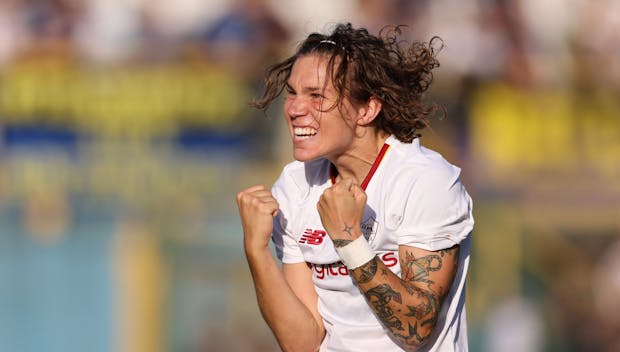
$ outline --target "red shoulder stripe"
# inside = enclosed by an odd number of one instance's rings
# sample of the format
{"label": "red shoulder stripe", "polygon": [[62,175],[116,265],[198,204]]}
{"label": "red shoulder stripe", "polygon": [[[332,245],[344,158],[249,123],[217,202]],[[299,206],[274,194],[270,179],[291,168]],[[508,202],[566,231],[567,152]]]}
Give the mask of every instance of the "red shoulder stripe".
{"label": "red shoulder stripe", "polygon": [[362,183],[361,186],[362,189],[365,190],[372,177],[376,171],[384,156],[389,148],[390,144],[385,143],[384,144],[378,155],[365,178]]}

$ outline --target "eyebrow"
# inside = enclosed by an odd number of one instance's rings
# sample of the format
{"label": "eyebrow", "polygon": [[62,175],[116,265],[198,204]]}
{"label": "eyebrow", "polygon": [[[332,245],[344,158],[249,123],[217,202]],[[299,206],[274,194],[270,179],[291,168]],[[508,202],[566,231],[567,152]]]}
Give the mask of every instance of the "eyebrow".
{"label": "eyebrow", "polygon": [[[327,88],[323,89],[322,87],[316,87],[310,86],[308,87],[302,87],[302,92],[307,93],[318,92],[322,92],[327,91]],[[286,89],[292,91],[297,91],[287,82],[285,85]]]}

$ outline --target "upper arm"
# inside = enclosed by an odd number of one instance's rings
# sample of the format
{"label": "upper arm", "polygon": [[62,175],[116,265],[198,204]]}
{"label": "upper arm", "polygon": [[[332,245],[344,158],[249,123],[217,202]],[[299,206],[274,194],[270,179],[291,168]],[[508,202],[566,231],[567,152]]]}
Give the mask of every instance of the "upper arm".
{"label": "upper arm", "polygon": [[324,332],[323,322],[318,310],[318,297],[312,279],[312,270],[306,262],[289,264],[284,263],[282,267],[284,277],[290,287],[297,297],[309,311],[311,313],[320,329],[320,330]]}
{"label": "upper arm", "polygon": [[399,252],[401,271],[401,279],[408,284],[414,286],[418,289],[426,292],[439,307],[444,299],[451,287],[457,272],[460,245],[456,245],[446,249],[434,251],[430,251],[410,246],[400,245]]}

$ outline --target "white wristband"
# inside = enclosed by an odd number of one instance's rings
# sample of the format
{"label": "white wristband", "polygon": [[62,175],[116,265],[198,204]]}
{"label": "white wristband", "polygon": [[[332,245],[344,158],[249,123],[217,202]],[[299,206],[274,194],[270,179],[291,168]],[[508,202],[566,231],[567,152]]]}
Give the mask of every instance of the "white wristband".
{"label": "white wristband", "polygon": [[368,262],[375,257],[375,254],[363,235],[354,240],[343,247],[335,247],[336,251],[339,255],[342,261],[348,269],[352,270],[359,267]]}

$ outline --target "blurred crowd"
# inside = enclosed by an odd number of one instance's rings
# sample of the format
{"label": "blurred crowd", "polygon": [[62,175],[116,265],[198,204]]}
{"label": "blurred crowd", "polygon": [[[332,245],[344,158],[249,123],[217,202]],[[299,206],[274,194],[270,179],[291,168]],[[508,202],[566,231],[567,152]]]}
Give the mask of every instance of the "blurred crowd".
{"label": "blurred crowd", "polygon": [[[620,2],[615,0],[339,0],[53,0],[1,0],[0,5],[0,103],[0,125],[7,129],[21,120],[12,118],[15,106],[6,104],[21,67],[64,65],[78,71],[114,72],[118,69],[181,66],[186,77],[208,73],[242,80],[243,89],[232,89],[227,102],[218,94],[208,104],[242,106],[260,89],[259,82],[266,65],[286,56],[310,31],[328,31],[333,23],[347,21],[377,33],[386,25],[406,25],[403,35],[412,40],[428,41],[436,35],[443,41],[438,56],[441,64],[429,95],[447,108],[447,121],[437,121],[423,139],[463,168],[463,176],[478,205],[476,239],[470,294],[473,350],[502,351],[615,351],[620,350],[620,316],[618,312],[620,240],[620,89]],[[258,119],[248,123],[230,117],[229,124],[243,126],[224,130],[238,138],[260,135],[266,144],[282,139],[271,120]],[[256,172],[219,167],[222,174],[209,180],[222,196],[230,196],[237,186],[231,175],[256,176]],[[278,150],[285,142],[259,147],[254,140],[250,148],[279,155],[263,155],[273,169],[283,162]],[[33,204],[35,217],[51,217],[71,212],[61,200],[62,207]],[[146,127],[151,116],[134,116],[138,108],[130,108],[119,116],[120,131],[128,121],[143,119]],[[217,77],[201,94],[239,83]],[[59,122],[55,112],[45,121],[46,111],[33,110],[46,125]],[[187,217],[204,216],[189,196]],[[158,120],[158,126],[179,128],[188,119],[165,123]],[[222,141],[226,136],[206,130],[203,137]],[[0,176],[3,196],[11,192],[11,186]],[[181,88],[202,87],[201,83],[188,79]],[[2,161],[1,176],[17,165]],[[185,178],[193,180],[204,177],[202,170]],[[217,330],[205,344],[217,345]],[[157,106],[157,102],[136,100],[135,104]],[[155,71],[157,77],[167,77],[168,71]],[[235,341],[250,350],[252,342]],[[213,119],[224,116],[220,110],[214,110]],[[230,200],[215,199],[216,207]],[[230,114],[251,114],[243,109]],[[210,230],[198,224],[197,232]],[[231,345],[221,342],[223,351]],[[221,149],[231,144],[219,143]]]}
{"label": "blurred crowd", "polygon": [[443,0],[439,1],[367,0],[343,0],[336,4],[306,0],[294,0],[285,4],[274,0],[179,0],[5,0],[0,3],[0,67],[36,55],[63,55],[75,58],[80,62],[113,65],[135,61],[144,62],[177,59],[186,54],[187,46],[197,46],[206,59],[247,68],[259,67],[291,49],[291,42],[302,37],[309,31],[327,29],[330,22],[349,21],[375,32],[387,24],[404,24],[410,26],[412,37],[423,41],[436,34],[444,39],[448,53],[442,61],[451,76],[475,76],[487,79],[498,78],[529,86],[563,84],[580,79],[619,89],[620,65],[616,59],[620,49],[618,12],[620,6],[617,1],[554,0],[541,3],[531,0]]}
{"label": "blurred crowd", "polygon": [[[80,70],[179,65],[195,65],[245,79],[249,93],[258,92],[258,83],[266,66],[292,51],[293,46],[309,32],[327,30],[335,22],[348,21],[377,33],[387,24],[406,24],[405,35],[412,40],[427,41],[437,35],[444,41],[439,54],[441,66],[435,77],[433,96],[448,107],[453,128],[451,137],[459,142],[451,153],[456,158],[467,158],[467,151],[483,156],[476,163],[484,165],[487,159],[497,165],[546,164],[554,168],[570,164],[562,159],[596,159],[599,150],[609,150],[608,144],[600,141],[616,137],[615,121],[608,117],[619,110],[615,99],[620,91],[620,37],[619,3],[613,0],[554,0],[541,3],[531,0],[416,0],[346,0],[330,3],[325,1],[295,0],[283,4],[274,0],[89,0],[8,0],[0,2],[0,72],[12,72],[25,63],[59,60]],[[533,149],[549,144],[548,158],[542,153],[514,152],[523,135],[533,137]],[[474,144],[485,134],[493,134],[501,152],[492,152],[485,143]],[[503,107],[513,110],[514,116],[501,119],[490,116]],[[602,151],[605,166],[596,168],[609,169],[615,156]],[[580,137],[577,150],[565,155],[575,137]],[[547,134],[556,134],[547,142],[535,136]],[[613,135],[607,136],[591,129],[609,129]],[[253,128],[266,128],[254,123]],[[586,120],[585,115],[597,116]],[[591,160],[584,160],[588,168]]]}

